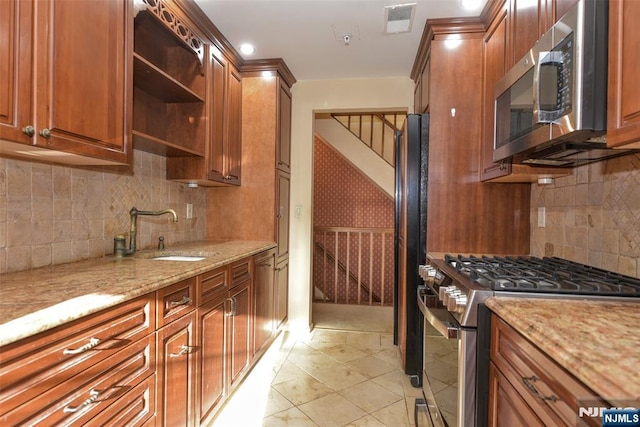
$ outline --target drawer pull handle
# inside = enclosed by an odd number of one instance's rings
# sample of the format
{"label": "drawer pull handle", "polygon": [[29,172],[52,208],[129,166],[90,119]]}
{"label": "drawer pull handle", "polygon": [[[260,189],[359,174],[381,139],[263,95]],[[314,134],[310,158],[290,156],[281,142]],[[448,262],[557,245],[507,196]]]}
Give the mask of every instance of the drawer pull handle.
{"label": "drawer pull handle", "polygon": [[189,346],[185,345],[181,345],[180,347],[180,351],[177,353],[170,353],[169,356],[173,358],[174,357],[179,357],[189,353],[190,351],[190,350]]}
{"label": "drawer pull handle", "polygon": [[542,395],[535,387],[532,383],[537,381],[538,380],[536,376],[531,376],[533,377],[523,377],[523,381],[527,388],[534,394],[543,400],[548,401],[546,400],[553,402],[557,401],[558,399],[555,395],[547,396]]}
{"label": "drawer pull handle", "polygon": [[192,301],[191,298],[185,295],[186,296],[183,296],[181,300],[177,301],[171,301],[169,302],[169,306],[172,308],[181,305],[187,305],[191,304]]}
{"label": "drawer pull handle", "polygon": [[75,413],[92,404],[99,398],[100,392],[96,390],[91,390],[90,393],[90,397],[88,398],[79,405],[75,407],[67,406],[63,409],[64,414],[65,413]]}
{"label": "drawer pull handle", "polygon": [[88,343],[76,349],[64,349],[63,352],[64,355],[76,355],[91,349],[98,345],[100,343],[100,339],[96,338],[91,338]]}

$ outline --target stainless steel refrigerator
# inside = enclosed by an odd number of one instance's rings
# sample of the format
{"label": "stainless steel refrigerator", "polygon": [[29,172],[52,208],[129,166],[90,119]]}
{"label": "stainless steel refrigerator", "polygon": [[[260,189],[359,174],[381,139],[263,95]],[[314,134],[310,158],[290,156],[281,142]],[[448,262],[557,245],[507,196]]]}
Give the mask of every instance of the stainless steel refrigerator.
{"label": "stainless steel refrigerator", "polygon": [[401,131],[396,137],[395,202],[395,250],[394,341],[399,347],[402,356],[403,368],[406,374],[410,376],[414,386],[422,386],[422,331],[423,327],[417,302],[417,287],[423,283],[418,271],[419,265],[424,264],[426,259],[428,167],[429,147],[429,114],[409,114]]}

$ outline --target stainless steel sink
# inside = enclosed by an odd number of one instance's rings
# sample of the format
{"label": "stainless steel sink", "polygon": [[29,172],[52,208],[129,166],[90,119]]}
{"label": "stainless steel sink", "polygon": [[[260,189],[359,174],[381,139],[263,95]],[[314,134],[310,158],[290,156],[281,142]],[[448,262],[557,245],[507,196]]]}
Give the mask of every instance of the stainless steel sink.
{"label": "stainless steel sink", "polygon": [[198,261],[204,260],[206,257],[202,256],[196,256],[176,255],[170,255],[166,256],[160,256],[151,258],[152,260],[171,261],[193,262]]}

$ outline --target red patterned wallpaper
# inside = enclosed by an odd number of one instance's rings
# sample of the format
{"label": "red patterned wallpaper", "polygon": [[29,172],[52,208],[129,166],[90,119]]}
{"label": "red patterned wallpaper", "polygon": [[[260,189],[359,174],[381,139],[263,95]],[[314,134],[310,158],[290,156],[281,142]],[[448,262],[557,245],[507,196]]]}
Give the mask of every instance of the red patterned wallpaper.
{"label": "red patterned wallpaper", "polygon": [[[346,234],[341,234],[337,243],[333,233],[314,232],[314,285],[324,293],[326,299],[343,303],[368,304],[370,296],[366,289],[373,289],[373,304],[391,305],[393,301],[393,233],[386,234],[383,241],[380,234],[374,234],[372,243],[369,234],[352,233],[348,245]],[[394,201],[320,138],[316,138],[314,152],[314,227],[381,228],[394,228]],[[325,255],[323,251],[316,246],[317,242],[338,258],[343,267],[336,270],[336,262]],[[347,268],[352,279],[347,279],[346,272]],[[358,290],[358,280],[362,285]],[[358,263],[359,253],[362,257]]]}

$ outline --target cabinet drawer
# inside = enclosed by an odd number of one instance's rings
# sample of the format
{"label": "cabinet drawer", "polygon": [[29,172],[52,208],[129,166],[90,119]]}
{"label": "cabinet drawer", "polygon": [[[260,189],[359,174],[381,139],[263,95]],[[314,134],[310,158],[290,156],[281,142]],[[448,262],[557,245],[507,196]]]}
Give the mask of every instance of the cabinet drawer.
{"label": "cabinet drawer", "polygon": [[199,276],[198,283],[198,288],[199,306],[213,300],[227,292],[229,287],[229,268],[226,266],[202,274]]}
{"label": "cabinet drawer", "polygon": [[99,427],[108,426],[134,426],[155,425],[153,421],[155,416],[156,402],[156,386],[155,375],[151,375],[117,400],[110,406],[88,422],[86,425]]}
{"label": "cabinet drawer", "polygon": [[3,347],[0,370],[0,413],[4,413],[32,400],[61,383],[81,373],[85,375],[88,370],[104,359],[113,355],[130,344],[152,333],[155,329],[155,300],[152,295],[138,298],[120,305]]}
{"label": "cabinet drawer", "polygon": [[[609,406],[602,400],[597,395],[502,320],[493,315],[492,320],[491,347],[491,359],[504,376],[525,400],[539,403],[544,413],[538,413],[548,426],[550,421],[553,425],[576,425],[579,407],[584,405],[584,400],[589,400],[591,406],[599,406],[594,402],[599,402],[603,406]],[[597,422],[597,419],[585,418],[581,419],[588,424]]]}
{"label": "cabinet drawer", "polygon": [[[48,390],[44,391],[0,418],[0,425],[36,425],[42,423],[49,425],[70,424],[84,424],[102,411],[119,401],[125,400],[140,401],[133,395],[129,396],[135,387],[150,377],[154,378],[156,359],[155,334],[151,334],[117,353],[109,358],[86,368],[73,377]],[[147,396],[147,410],[151,409],[150,396]],[[125,401],[119,404],[126,408]]]}
{"label": "cabinet drawer", "polygon": [[195,309],[196,305],[195,294],[196,286],[196,277],[194,277],[174,284],[157,291],[157,326],[159,328],[184,315]]}
{"label": "cabinet drawer", "polygon": [[253,258],[249,258],[238,261],[231,265],[231,283],[230,288],[237,286],[244,283],[246,281],[251,279],[252,275],[251,275],[253,260]]}

